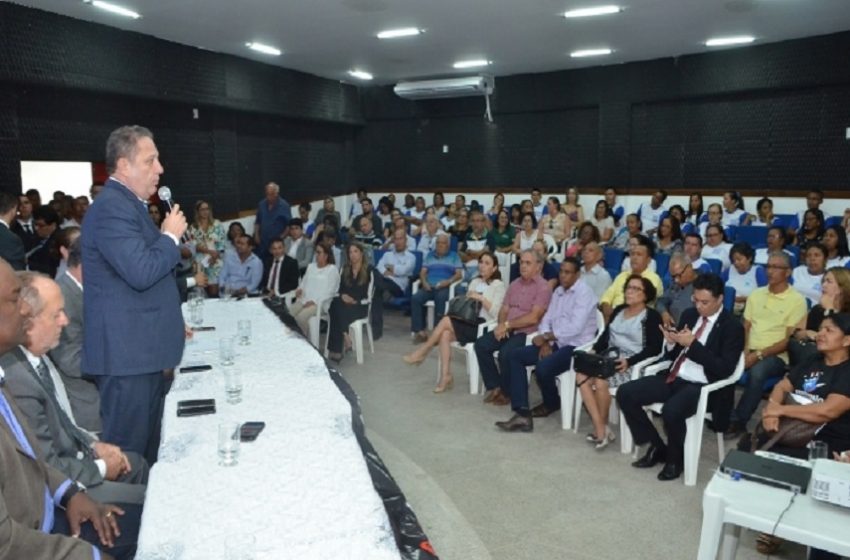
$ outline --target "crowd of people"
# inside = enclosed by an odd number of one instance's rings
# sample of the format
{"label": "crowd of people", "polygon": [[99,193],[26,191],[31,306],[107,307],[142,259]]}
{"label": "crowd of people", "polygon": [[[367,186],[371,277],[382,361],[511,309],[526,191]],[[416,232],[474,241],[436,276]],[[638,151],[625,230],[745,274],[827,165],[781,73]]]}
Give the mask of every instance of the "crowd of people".
{"label": "crowd of people", "polygon": [[[22,449],[23,455],[3,452],[0,535],[25,527],[45,533],[80,534],[120,558],[132,553],[150,464],[156,460],[159,424],[169,371],[180,361],[186,330],[177,304],[193,289],[211,297],[264,295],[283,301],[298,328],[316,345],[326,329],[326,356],[340,363],[351,348],[347,327],[359,318],[371,321],[375,338],[382,337],[384,306],[395,305],[409,315],[414,350],[403,357],[408,364],[420,365],[436,346],[442,362],[436,395],[453,389],[452,344],[471,345],[485,386],[484,402],[512,408],[511,418],[495,423],[501,431],[533,432],[534,422],[560,410],[556,378],[572,367],[576,349],[592,343],[591,353],[613,358],[613,375],[576,369],[576,385],[593,425],[585,440],[600,452],[616,438],[607,421],[614,400],[623,413],[636,443],[647,447],[634,468],[662,466],[657,479],[673,480],[682,475],[686,419],[694,413],[702,385],[731,376],[742,358],[747,380],[737,397],[733,385],[712,397],[713,428],[745,444],[751,431],[773,433],[783,417],[825,425],[816,435],[837,457],[850,449],[850,280],[847,219],[832,219],[821,210],[823,194],[813,189],[798,217],[776,216],[770,198],[760,198],[752,215],[744,210],[744,198],[734,191],[704,209],[701,195],[691,195],[688,206],[665,206],[667,194],[661,189],[628,214],[611,188],[585,212],[577,188],[545,200],[537,188],[522,203],[509,206],[498,192],[489,209],[458,194],[450,204],[437,192],[429,206],[423,197],[405,196],[400,206],[392,193],[374,203],[363,190],[345,218],[328,196],[314,215],[310,203],[299,204],[295,218],[277,183],[266,184],[250,234],[237,220],[225,228],[208,200],[197,200],[189,223],[178,206],[166,208],[153,195],[162,170],[149,130],[123,126],[111,135],[106,151],[111,180],[91,188],[91,199],[58,193],[45,205],[35,190],[19,196],[0,193],[0,387],[0,446]],[[84,541],[26,534],[12,545],[98,559],[100,551],[81,553]],[[632,373],[636,365],[654,357],[671,363],[661,374],[639,378]],[[642,407],[662,401],[665,441]],[[529,367],[533,370],[543,402],[529,403]],[[737,227],[762,227],[758,241],[737,238]],[[143,305],[153,298],[173,304],[146,316]],[[145,341],[128,362],[128,340]],[[799,456],[804,450],[784,447],[781,452]]]}

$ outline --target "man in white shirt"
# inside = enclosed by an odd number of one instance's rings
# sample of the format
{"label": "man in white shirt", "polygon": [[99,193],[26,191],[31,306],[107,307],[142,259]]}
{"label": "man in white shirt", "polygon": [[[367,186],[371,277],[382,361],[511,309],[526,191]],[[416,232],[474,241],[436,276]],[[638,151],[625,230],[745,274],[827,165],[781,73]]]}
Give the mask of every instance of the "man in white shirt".
{"label": "man in white shirt", "polygon": [[[653,375],[625,383],[618,388],[616,398],[637,445],[649,444],[649,448],[643,457],[631,464],[636,468],[650,468],[660,463],[666,464],[656,477],[662,481],[674,480],[682,474],[684,463],[684,444],[686,433],[686,419],[695,414],[703,385],[727,378],[733,374],[743,351],[745,337],[742,324],[723,308],[723,282],[716,274],[703,274],[693,282],[694,307],[684,311],[675,330],[662,329],[666,343],[665,359],[670,361],[670,368]],[[734,384],[711,398],[710,407],[716,421],[724,417],[723,410],[728,411],[734,397]],[[644,410],[645,405],[663,402],[662,417],[668,441],[665,445],[653,423]]]}
{"label": "man in white shirt", "polygon": [[78,427],[73,418],[68,399],[57,368],[46,355],[48,351],[57,346],[61,332],[68,322],[63,310],[64,302],[59,286],[52,280],[37,273],[23,272],[19,274],[23,285],[21,296],[33,310],[33,316],[27,330],[27,343],[2,356],[0,365],[6,373],[6,385],[31,427],[39,436],[37,440],[42,455],[50,465],[69,477],[85,485],[89,494],[96,500],[106,502],[143,503],[148,470],[147,463],[140,455],[122,450],[117,446],[102,442],[92,434]]}
{"label": "man in white shirt", "polygon": [[299,218],[294,218],[289,223],[288,235],[284,240],[285,248],[287,255],[297,261],[299,269],[303,272],[312,261],[313,253],[313,247],[311,242],[304,234],[303,221]]}
{"label": "man in white shirt", "polygon": [[402,297],[409,284],[410,278],[414,271],[416,260],[412,252],[407,249],[407,235],[403,229],[396,229],[393,234],[393,249],[385,253],[377,264],[376,268],[381,275],[378,283],[385,295],[386,300],[392,297]]}
{"label": "man in white shirt", "polygon": [[591,289],[594,293],[597,299],[601,298],[604,293],[612,283],[612,279],[610,275],[603,265],[604,256],[602,248],[595,242],[589,242],[583,247],[581,255],[582,259],[581,278]]}
{"label": "man in white shirt", "polygon": [[537,220],[539,221],[544,214],[548,210],[546,205],[542,199],[542,191],[538,188],[533,188],[531,192],[531,199],[533,210]]}
{"label": "man in white shirt", "polygon": [[701,255],[703,246],[701,237],[695,233],[687,233],[685,237],[683,245],[684,251],[691,263],[692,268],[697,272],[706,273],[711,272],[711,267],[709,263],[703,259]]}
{"label": "man in white shirt", "polygon": [[654,235],[660,222],[662,215],[667,211],[663,205],[667,197],[667,192],[659,188],[652,196],[649,204],[643,203],[639,206],[637,213],[640,217],[643,225],[643,233],[647,235]]}

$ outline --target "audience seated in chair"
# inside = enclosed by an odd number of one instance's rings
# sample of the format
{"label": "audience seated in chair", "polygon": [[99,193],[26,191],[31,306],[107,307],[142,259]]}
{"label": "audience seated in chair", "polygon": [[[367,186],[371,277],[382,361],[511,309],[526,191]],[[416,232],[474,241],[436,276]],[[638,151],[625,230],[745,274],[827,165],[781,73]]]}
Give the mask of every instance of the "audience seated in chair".
{"label": "audience seated in chair", "polygon": [[425,303],[433,300],[435,307],[435,325],[442,318],[449,295],[449,285],[462,279],[463,269],[461,261],[457,254],[449,250],[450,244],[449,236],[445,234],[439,234],[436,241],[436,249],[425,257],[420,274],[420,289],[411,297],[411,331],[414,335],[415,342],[425,342],[428,338],[425,322]]}
{"label": "audience seated in chair", "polygon": [[755,215],[749,215],[749,225],[764,227],[769,227],[776,225],[777,219],[773,210],[773,202],[769,197],[764,197],[758,200],[756,208],[757,211]]}
{"label": "audience seated in chair", "polygon": [[616,189],[612,187],[608,187],[604,192],[604,197],[613,218],[615,228],[621,226],[621,222],[625,214],[625,210],[622,204],[617,201],[617,194]]}
{"label": "audience seated in chair", "polygon": [[544,235],[548,235],[552,237],[557,245],[561,246],[564,241],[570,237],[573,228],[576,224],[572,222],[570,218],[563,210],[557,197],[549,197],[547,203],[545,215],[539,216],[535,213],[539,225],[539,229]]}
{"label": "audience seated in chair", "polygon": [[635,236],[641,234],[642,230],[642,223],[639,216],[636,214],[628,214],[625,219],[625,224],[619,230],[607,245],[607,246],[625,251],[629,248],[629,240]]}
{"label": "audience seated in chair", "polygon": [[[556,385],[556,377],[571,367],[573,350],[593,340],[596,330],[597,298],[590,287],[580,278],[580,263],[573,257],[567,257],[560,265],[559,284],[552,296],[548,307],[538,326],[538,332],[530,344],[506,350],[509,367],[511,404],[515,415],[506,422],[496,422],[496,426],[505,431],[518,431],[529,432],[533,430],[533,417],[545,417],[560,409],[560,400]],[[535,366],[536,377],[544,401],[532,409],[529,404],[527,366]]]}
{"label": "audience seated in chair", "polygon": [[842,266],[846,266],[850,261],[850,248],[848,248],[848,238],[846,233],[840,225],[832,225],[827,227],[822,238],[822,242],[827,251],[827,268]]}
{"label": "audience seated in chair", "polygon": [[404,357],[406,363],[420,365],[433,347],[439,345],[441,365],[440,379],[434,393],[442,393],[453,388],[453,377],[451,373],[451,343],[456,341],[463,345],[476,342],[479,324],[497,321],[505,295],[506,287],[501,278],[496,258],[490,253],[482,253],[478,259],[478,276],[471,281],[465,297],[480,302],[481,308],[477,324],[468,323],[445,315],[439,322],[427,340],[415,350]]}
{"label": "audience seated in chair", "polygon": [[[728,378],[735,370],[744,346],[744,331],[739,321],[723,308],[724,285],[721,279],[712,273],[695,277],[692,284],[694,306],[684,310],[678,322],[670,326],[662,325],[662,331],[666,345],[665,359],[671,362],[670,367],[656,374],[624,383],[617,391],[616,399],[631,432],[636,445],[650,444],[646,453],[631,465],[637,468],[649,468],[661,463],[665,464],[657,479],[664,481],[679,478],[684,468],[684,448],[686,433],[686,420],[696,412],[702,387],[709,383]],[[710,397],[709,408],[717,420],[726,419],[734,401],[734,385],[730,385]],[[664,403],[661,415],[668,441],[666,446],[643,407],[657,402]]]}
{"label": "audience seated in chair", "polygon": [[675,327],[679,322],[683,312],[693,306],[694,281],[698,276],[689,259],[684,253],[674,253],[670,260],[669,269],[671,284],[658,298],[655,309],[660,313],[662,324],[665,328]]}
{"label": "audience seated in chair", "polygon": [[207,277],[207,291],[211,297],[218,297],[218,277],[223,267],[226,243],[226,236],[223,226],[220,221],[214,218],[210,203],[204,200],[198,200],[195,205],[194,223],[188,228],[188,235],[195,243],[195,264]]}
{"label": "audience seated in chair", "polygon": [[730,248],[730,258],[732,265],[721,274],[726,285],[735,289],[736,295],[733,308],[736,315],[740,315],[744,309],[747,299],[754,289],[765,286],[767,282],[767,275],[762,266],[753,263],[755,253],[752,247],[744,242],[737,242]]}
{"label": "audience seated in chair", "polygon": [[639,206],[636,214],[638,214],[642,223],[642,233],[648,236],[655,234],[660,222],[662,215],[667,211],[663,205],[667,197],[667,192],[659,188],[652,196],[649,204],[643,203]]}
{"label": "audience seated in chair", "polygon": [[584,246],[589,243],[599,243],[601,239],[598,229],[590,222],[583,222],[577,226],[577,234],[575,238],[570,240],[563,252],[566,257],[576,257],[580,256]]}
{"label": "audience seated in chair", "polygon": [[594,242],[590,242],[584,246],[581,255],[582,266],[580,275],[582,280],[590,287],[597,299],[601,298],[612,282],[609,272],[604,267],[604,254],[602,249],[598,243]]}
{"label": "audience seated in chair", "polygon": [[[662,282],[659,276],[648,268],[652,261],[654,248],[651,241],[645,235],[639,235],[633,238],[636,242],[635,246],[630,250],[630,270],[622,272],[615,278],[613,282],[600,299],[600,308],[607,320],[609,320],[613,310],[625,301],[625,287],[629,278],[636,274],[648,279],[653,285],[655,294],[663,294]],[[654,295],[646,304],[651,304],[655,299]]]}
{"label": "audience seated in chair", "polygon": [[304,235],[303,224],[301,218],[294,218],[289,223],[288,233],[284,240],[284,246],[286,254],[297,261],[299,270],[302,274],[313,259],[313,243]]}
{"label": "audience seated in chair", "polygon": [[723,209],[721,205],[717,203],[713,203],[708,206],[706,214],[707,219],[698,223],[697,230],[703,240],[707,242],[706,231],[709,225],[720,225],[722,230],[724,228],[723,221]]}
{"label": "audience seated in chair", "polygon": [[739,192],[735,191],[726,191],[723,195],[722,203],[723,209],[721,223],[725,227],[746,225],[749,216],[745,210],[743,198]]}
{"label": "audience seated in chair", "polygon": [[606,200],[602,199],[597,202],[593,214],[588,221],[596,227],[599,232],[600,238],[600,242],[605,243],[609,242],[614,236],[616,226],[612,211]]}
{"label": "audience seated in chair", "polygon": [[478,210],[470,211],[470,216],[471,228],[466,237],[458,246],[458,254],[464,266],[466,279],[471,279],[477,275],[478,257],[485,253],[495,253],[495,241],[492,234],[488,230],[486,226],[486,219],[483,213]]}
{"label": "audience seated in chair", "polygon": [[630,380],[631,366],[660,353],[663,341],[661,330],[661,318],[657,311],[647,306],[653,303],[658,292],[653,282],[646,277],[633,273],[628,275],[622,285],[623,303],[614,308],[605,330],[593,345],[593,353],[602,354],[609,349],[616,348],[619,354],[615,375],[606,379],[591,377],[580,371],[576,370],[576,381],[593,424],[593,431],[585,438],[598,450],[602,450],[616,438],[608,426],[609,411],[612,398],[609,389],[614,389]]}
{"label": "audience seated in chair", "polygon": [[654,241],[656,248],[656,254],[660,254],[671,255],[682,250],[682,235],[679,220],[673,216],[669,215],[661,219]]}
{"label": "audience seated in chair", "polygon": [[702,251],[702,239],[697,233],[689,233],[684,236],[683,248],[685,253],[691,261],[691,265],[697,273],[711,273],[711,267],[709,263],[703,259],[701,255]]}
{"label": "audience seated in chair", "polygon": [[[474,346],[486,392],[483,402],[504,405],[510,403],[510,365],[508,360],[511,350],[525,346],[526,335],[535,331],[549,304],[553,290],[541,275],[544,258],[539,253],[532,250],[524,250],[520,256],[520,278],[511,282],[499,313],[498,324],[494,329],[486,333],[475,342]],[[499,351],[499,364],[498,369],[494,356],[495,351]]]}
{"label": "audience seated in chair", "polygon": [[732,245],[726,241],[726,237],[722,226],[718,224],[711,224],[707,226],[704,237],[705,243],[702,249],[701,255],[703,259],[714,259],[720,261],[722,271],[727,270],[731,264],[730,259],[730,252]]}
{"label": "audience seated in chair", "polygon": [[820,301],[809,309],[808,313],[797,325],[788,344],[789,367],[793,368],[805,364],[819,356],[816,347],[816,335],[823,318],[839,312],[846,313],[850,312],[850,270],[843,267],[831,267],[823,276]]}
{"label": "audience seated in chair", "polygon": [[[253,239],[247,235],[243,235],[235,239],[235,246],[236,252],[226,256],[224,265],[219,276],[219,283],[221,290],[230,290],[231,295],[239,296],[257,291],[261,282],[264,269],[262,261],[254,252]],[[268,250],[272,242],[265,248]]]}
{"label": "audience seated in chair", "polygon": [[776,225],[769,227],[766,239],[766,247],[756,249],[755,253],[754,262],[759,265],[766,266],[770,254],[779,251],[784,252],[792,257],[792,252],[786,248],[788,241],[788,236],[786,230],[781,226]]}
{"label": "audience seated in chair", "polygon": [[[317,305],[324,304],[327,310],[330,301],[338,292],[340,281],[340,274],[335,262],[335,258],[330,247],[324,244],[318,244],[315,248],[315,262],[309,264],[300,284],[295,293],[295,299],[288,307],[289,312],[295,319],[302,333],[314,341],[318,341],[318,331],[311,333],[310,319],[316,317]],[[318,321],[311,328],[319,329]]]}
{"label": "audience seated in chair", "polygon": [[[531,249],[541,256],[544,260],[542,272],[543,279],[550,285],[553,291],[558,284],[559,270],[558,264],[548,260],[548,247],[546,241],[539,239],[533,242]],[[510,266],[510,281],[513,281],[520,277],[520,264],[518,260]]]}
{"label": "audience seated in chair", "polygon": [[436,216],[427,216],[425,222],[425,226],[418,243],[416,249],[424,254],[427,254],[435,249],[436,245],[436,241],[438,234],[442,233],[442,226],[439,220]]}
{"label": "audience seated in chair", "polygon": [[813,242],[819,242],[824,234],[825,220],[823,212],[818,209],[809,209],[804,212],[800,227],[794,235],[794,244],[802,248]]}
{"label": "audience seated in chair", "polygon": [[822,278],[826,269],[827,251],[825,247],[819,242],[811,242],[804,248],[804,263],[794,268],[792,273],[790,282],[796,290],[806,297],[810,305],[817,303],[820,299]]}
{"label": "audience seated in chair", "polygon": [[336,362],[340,362],[343,356],[343,352],[351,349],[351,342],[348,336],[348,329],[352,322],[367,316],[369,305],[374,292],[375,276],[374,271],[366,261],[366,251],[364,246],[357,242],[353,242],[348,245],[346,250],[348,258],[341,272],[339,291],[339,295],[333,299],[329,312],[330,320],[327,339],[328,357]]}
{"label": "audience seated in chair", "polygon": [[[90,559],[102,554],[93,547],[102,547],[118,560],[133,559],[142,510],[140,506],[130,504],[120,508],[95,502],[71,479],[43,461],[36,452],[38,440],[3,382],[0,382],[0,438],[0,533],[7,558],[55,558]],[[0,357],[26,341],[25,325],[32,311],[20,296],[21,284],[8,264],[0,259],[0,338]],[[0,366],[0,381],[6,377]],[[116,534],[120,526],[121,537]]]}
{"label": "audience seated in chair", "polygon": [[70,245],[67,257],[67,269],[56,281],[61,291],[64,301],[64,311],[69,323],[62,330],[58,345],[49,351],[50,358],[56,365],[68,397],[73,418],[80,427],[90,432],[99,433],[102,429],[100,415],[100,395],[93,379],[82,374],[80,366],[83,340],[83,278],[81,256],[81,244],[78,238]]}
{"label": "audience seated in chair", "polygon": [[752,291],[744,311],[745,347],[745,367],[749,375],[747,385],[730,417],[730,422],[726,434],[727,438],[734,438],[746,431],[748,422],[758,406],[764,390],[764,384],[768,379],[783,376],[788,359],[786,351],[789,338],[797,324],[806,316],[807,309],[805,298],[788,283],[791,273],[790,258],[782,251],[770,255],[766,269],[769,285]]}
{"label": "audience seated in chair", "polygon": [[263,271],[263,276],[260,283],[264,293],[273,296],[279,297],[297,288],[299,284],[300,274],[297,261],[286,254],[283,240],[277,239],[270,244],[270,256],[264,264]]}
{"label": "audience seated in chair", "polygon": [[14,398],[30,427],[37,435],[37,445],[46,462],[67,476],[85,485],[90,495],[98,501],[143,504],[148,473],[147,463],[139,454],[123,451],[118,447],[98,440],[96,436],[80,428],[74,420],[68,397],[57,368],[45,354],[57,346],[62,329],[69,323],[63,311],[64,303],[61,291],[55,281],[35,272],[18,272],[22,285],[22,297],[33,312],[27,331],[27,342],[0,357],[0,366],[5,371],[7,390]]}
{"label": "audience seated in chair", "polygon": [[[328,223],[338,230],[342,224],[340,214],[335,208],[334,198],[328,196],[323,199],[323,206],[317,213],[314,221],[316,225],[312,236],[312,241],[317,242],[316,235],[320,232],[323,225]],[[330,223],[326,221],[326,218],[330,219]]]}
{"label": "audience seated in chair", "polygon": [[819,211],[823,221],[824,221],[831,216],[820,208],[824,200],[824,194],[822,190],[818,189],[811,189],[806,196],[806,208],[798,211],[797,216],[798,220],[798,224],[803,225],[805,221],[805,213],[810,210],[814,210]]}

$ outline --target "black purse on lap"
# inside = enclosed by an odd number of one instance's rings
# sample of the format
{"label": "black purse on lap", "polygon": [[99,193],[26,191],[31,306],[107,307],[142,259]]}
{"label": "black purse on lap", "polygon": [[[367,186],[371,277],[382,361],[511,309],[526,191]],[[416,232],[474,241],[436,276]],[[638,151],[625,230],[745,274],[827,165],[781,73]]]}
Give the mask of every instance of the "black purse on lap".
{"label": "black purse on lap", "polygon": [[601,354],[596,354],[591,352],[579,351],[574,352],[573,357],[573,368],[577,373],[581,373],[591,377],[595,377],[605,379],[612,377],[616,372],[617,361],[620,359],[620,352],[618,348],[609,348]]}

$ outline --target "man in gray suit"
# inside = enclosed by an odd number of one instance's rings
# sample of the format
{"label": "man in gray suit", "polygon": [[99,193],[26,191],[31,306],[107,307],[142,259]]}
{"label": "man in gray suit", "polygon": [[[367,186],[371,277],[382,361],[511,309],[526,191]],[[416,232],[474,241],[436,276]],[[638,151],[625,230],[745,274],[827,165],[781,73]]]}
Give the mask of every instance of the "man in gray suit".
{"label": "man in gray suit", "polygon": [[312,262],[314,249],[311,242],[303,233],[303,224],[300,218],[294,218],[289,223],[288,236],[284,238],[285,251],[287,255],[297,260],[300,273],[303,274],[309,264]]}
{"label": "man in gray suit", "polygon": [[69,412],[70,407],[56,367],[44,354],[58,343],[61,330],[68,322],[63,311],[63,299],[59,286],[52,280],[34,272],[18,272],[22,285],[22,296],[33,310],[33,316],[27,330],[27,343],[0,357],[0,365],[5,370],[7,386],[37,438],[37,444],[49,464],[67,476],[84,484],[93,498],[101,501],[127,503],[143,503],[148,469],[142,457],[101,441],[75,424]]}
{"label": "man in gray suit", "polygon": [[67,270],[56,279],[64,299],[64,310],[69,322],[62,331],[58,346],[49,351],[49,356],[56,365],[67,393],[74,419],[79,427],[98,434],[101,430],[100,409],[100,399],[97,387],[92,379],[82,375],[80,367],[83,339],[83,283],[81,253],[81,242],[78,238],[68,247]]}

